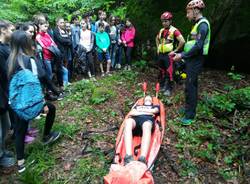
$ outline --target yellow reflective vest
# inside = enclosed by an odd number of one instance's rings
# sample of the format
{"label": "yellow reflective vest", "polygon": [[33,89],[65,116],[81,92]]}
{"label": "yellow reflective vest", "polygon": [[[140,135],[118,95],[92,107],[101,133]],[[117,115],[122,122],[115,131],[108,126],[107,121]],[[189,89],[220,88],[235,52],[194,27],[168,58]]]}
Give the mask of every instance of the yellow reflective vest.
{"label": "yellow reflective vest", "polygon": [[164,28],[161,29],[158,35],[159,44],[158,47],[158,52],[161,53],[168,53],[174,50],[174,33],[177,29],[173,26],[171,25],[169,29],[168,36],[164,38],[162,35],[164,30]]}
{"label": "yellow reflective vest", "polygon": [[210,40],[211,34],[210,24],[208,20],[204,18],[203,18],[197,22],[193,27],[191,31],[190,35],[188,35],[187,42],[185,44],[184,48],[184,52],[189,52],[192,48],[195,45],[198,34],[198,28],[200,24],[205,22],[208,26],[208,32],[206,37],[205,40],[203,47],[203,55],[208,55],[209,48],[210,44]]}

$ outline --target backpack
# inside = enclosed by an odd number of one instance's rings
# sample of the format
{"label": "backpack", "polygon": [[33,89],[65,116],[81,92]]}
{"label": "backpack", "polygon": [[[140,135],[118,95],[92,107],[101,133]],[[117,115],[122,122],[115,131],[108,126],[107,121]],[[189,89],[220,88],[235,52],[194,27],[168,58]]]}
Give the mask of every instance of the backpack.
{"label": "backpack", "polygon": [[76,55],[77,61],[75,65],[75,71],[79,74],[85,74],[89,71],[86,70],[88,69],[87,65],[86,54],[87,54],[86,50],[83,46],[79,44],[77,48]]}
{"label": "backpack", "polygon": [[27,69],[23,69],[14,74],[12,78],[11,79],[9,89],[9,102],[10,106],[13,110],[19,117],[20,118],[25,120],[28,121],[33,119],[40,114],[44,106],[44,97],[42,91],[41,85],[37,77],[37,73],[38,75],[36,64],[34,59],[30,59],[31,64],[32,68],[32,71],[31,71]]}

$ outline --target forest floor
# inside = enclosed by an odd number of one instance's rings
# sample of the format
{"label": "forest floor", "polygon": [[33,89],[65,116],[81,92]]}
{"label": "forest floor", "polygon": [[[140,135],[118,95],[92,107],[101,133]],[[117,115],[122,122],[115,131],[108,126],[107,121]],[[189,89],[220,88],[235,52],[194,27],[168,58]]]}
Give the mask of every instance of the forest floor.
{"label": "forest floor", "polygon": [[[62,132],[62,136],[58,142],[49,146],[43,146],[38,137],[36,142],[26,146],[27,164],[27,169],[24,174],[18,174],[15,168],[7,170],[0,170],[0,184],[17,184],[21,183],[28,184],[69,184],[97,184],[102,183],[103,178],[108,172],[113,156],[113,152],[118,129],[125,116],[138,98],[144,96],[141,88],[143,81],[148,82],[149,94],[154,95],[154,89],[157,77],[157,70],[146,66],[139,66],[130,71],[122,71],[114,72],[112,76],[107,76],[100,78],[95,82],[87,80],[81,80],[68,87],[68,96],[61,101],[56,102],[57,114],[53,129]],[[250,115],[249,108],[250,90],[245,87],[250,87],[250,77],[238,75],[233,73],[229,75],[226,71],[205,70],[199,80],[199,101],[195,123],[190,126],[181,126],[179,120],[182,116],[178,111],[184,104],[184,84],[175,85],[174,93],[170,98],[160,94],[160,98],[165,105],[167,114],[166,119],[167,125],[163,143],[153,170],[153,174],[156,184],[175,183],[212,183],[230,183],[234,184],[250,182]],[[245,96],[239,98],[246,104],[239,109],[230,98],[233,92],[240,88],[246,88]],[[39,128],[41,137],[44,122],[44,118],[33,121],[32,126]],[[110,130],[102,133],[97,131]],[[13,145],[9,147],[13,149]]]}

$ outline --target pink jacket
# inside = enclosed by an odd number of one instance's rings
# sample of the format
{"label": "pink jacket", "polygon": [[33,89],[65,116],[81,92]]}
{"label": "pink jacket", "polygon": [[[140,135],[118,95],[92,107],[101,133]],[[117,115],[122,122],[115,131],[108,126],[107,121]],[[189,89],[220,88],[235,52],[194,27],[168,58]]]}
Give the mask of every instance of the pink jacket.
{"label": "pink jacket", "polygon": [[129,27],[131,28],[126,28],[124,32],[122,32],[121,39],[123,41],[125,41],[128,47],[134,47],[134,43],[135,33],[136,31],[134,27]]}

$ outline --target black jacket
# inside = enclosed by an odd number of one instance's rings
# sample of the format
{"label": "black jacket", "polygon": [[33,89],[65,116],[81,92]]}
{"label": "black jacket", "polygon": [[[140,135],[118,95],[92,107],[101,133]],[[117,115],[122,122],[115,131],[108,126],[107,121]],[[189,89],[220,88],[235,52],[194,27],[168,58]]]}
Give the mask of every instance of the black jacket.
{"label": "black jacket", "polygon": [[70,52],[72,52],[71,48],[72,50],[72,44],[71,37],[66,34],[61,34],[59,29],[57,26],[54,30],[54,40],[58,47],[62,53],[64,59],[67,60],[71,57],[72,57],[72,53]]}
{"label": "black jacket", "polygon": [[7,68],[7,60],[9,56],[10,52],[10,48],[8,44],[4,44],[0,42],[0,114],[6,112],[8,105],[8,85]]}

